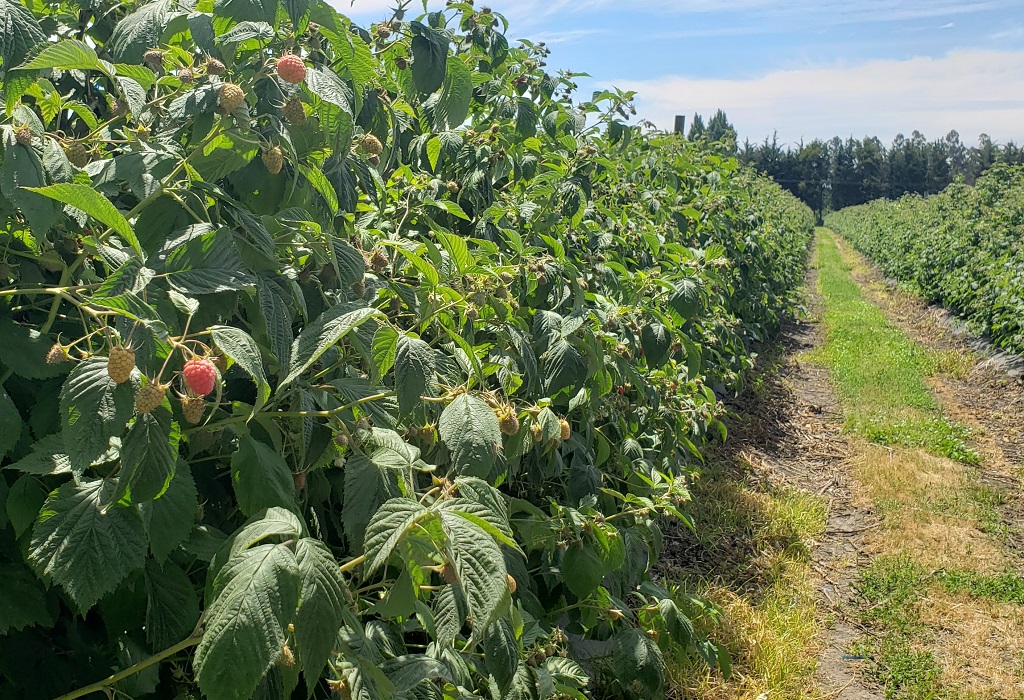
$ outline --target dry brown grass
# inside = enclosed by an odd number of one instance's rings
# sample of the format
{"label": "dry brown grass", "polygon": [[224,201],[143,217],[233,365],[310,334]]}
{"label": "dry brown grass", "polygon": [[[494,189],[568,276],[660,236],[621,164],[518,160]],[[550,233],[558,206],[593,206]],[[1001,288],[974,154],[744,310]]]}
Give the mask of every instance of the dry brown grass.
{"label": "dry brown grass", "polygon": [[918,449],[890,448],[863,443],[853,450],[852,469],[857,480],[858,494],[864,501],[873,502],[885,516],[882,527],[869,539],[865,550],[873,556],[909,554],[920,564],[931,569],[955,568],[987,573],[1003,571],[1008,563],[1008,554],[995,539],[981,530],[976,505],[965,492],[970,474],[969,469],[948,459],[932,455]]}
{"label": "dry brown grass", "polygon": [[935,640],[929,649],[942,667],[944,682],[980,698],[1017,699],[1024,695],[1024,681],[1021,676],[1021,655],[1024,648],[1024,610],[1020,605],[993,601],[936,591],[927,597],[921,604],[921,621],[935,632]]}

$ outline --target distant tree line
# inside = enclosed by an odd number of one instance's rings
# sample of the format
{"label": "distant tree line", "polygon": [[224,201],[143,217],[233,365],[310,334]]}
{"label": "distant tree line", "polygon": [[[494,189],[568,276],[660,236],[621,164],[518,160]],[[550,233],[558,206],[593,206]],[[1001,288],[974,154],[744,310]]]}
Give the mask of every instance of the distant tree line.
{"label": "distant tree line", "polygon": [[1011,142],[999,146],[986,134],[981,134],[975,147],[965,145],[957,131],[952,131],[943,138],[931,141],[916,129],[909,138],[900,133],[888,147],[877,137],[817,139],[806,143],[780,145],[775,135],[757,144],[747,141],[737,146],[736,132],[724,111],[720,110],[705,123],[700,114],[694,116],[687,135],[690,140],[719,141],[728,152],[773,178],[803,201],[822,217],[825,213],[883,198],[894,199],[908,193],[935,194],[958,179],[971,184],[995,163],[1024,164],[1024,148]]}

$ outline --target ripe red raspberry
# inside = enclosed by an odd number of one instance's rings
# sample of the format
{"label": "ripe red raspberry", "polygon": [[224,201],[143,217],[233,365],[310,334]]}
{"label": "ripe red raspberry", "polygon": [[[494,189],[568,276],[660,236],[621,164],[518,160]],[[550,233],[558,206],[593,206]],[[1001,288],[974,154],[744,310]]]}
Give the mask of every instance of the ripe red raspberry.
{"label": "ripe red raspberry", "polygon": [[196,425],[201,422],[205,409],[205,401],[203,397],[194,397],[182,396],[181,400],[182,414],[187,422],[192,425]]}
{"label": "ripe red raspberry", "polygon": [[110,350],[108,357],[108,374],[113,381],[117,384],[123,384],[129,380],[136,365],[134,350],[121,346],[113,346]]}
{"label": "ripe red raspberry", "polygon": [[245,102],[245,95],[243,91],[239,86],[232,83],[225,83],[220,86],[218,104],[226,112],[231,113],[241,107]]}
{"label": "ripe red raspberry", "polygon": [[161,405],[168,387],[155,380],[151,380],[146,385],[141,388],[136,396],[135,405],[136,412],[140,414],[147,414],[151,412]]}
{"label": "ripe red raspberry", "polygon": [[306,66],[299,56],[293,54],[289,54],[279,58],[277,62],[277,72],[279,77],[286,82],[294,84],[302,83],[306,75]]}
{"label": "ripe red raspberry", "polygon": [[185,382],[191,391],[200,396],[206,396],[213,392],[217,379],[217,371],[213,362],[208,359],[193,359],[186,362],[182,371]]}
{"label": "ripe red raspberry", "polygon": [[305,123],[306,117],[303,102],[297,97],[291,97],[282,109],[283,116],[291,123],[297,125]]}
{"label": "ripe red raspberry", "polygon": [[278,145],[273,146],[262,151],[262,160],[268,171],[274,175],[279,174],[283,168],[284,160],[284,155],[282,150]]}

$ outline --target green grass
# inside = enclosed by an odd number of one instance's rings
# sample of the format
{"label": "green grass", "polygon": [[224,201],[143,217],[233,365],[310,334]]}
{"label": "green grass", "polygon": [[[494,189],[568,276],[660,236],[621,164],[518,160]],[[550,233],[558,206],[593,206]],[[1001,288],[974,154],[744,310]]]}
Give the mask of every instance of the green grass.
{"label": "green grass", "polygon": [[978,464],[980,456],[967,445],[968,429],[944,419],[925,379],[937,370],[938,358],[916,344],[889,321],[878,307],[866,299],[851,275],[851,268],[843,259],[832,233],[819,229],[817,247],[819,272],[818,287],[827,307],[823,319],[827,336],[827,343],[809,358],[829,367],[833,372],[839,396],[846,408],[847,429],[879,444],[919,447],[966,464]]}

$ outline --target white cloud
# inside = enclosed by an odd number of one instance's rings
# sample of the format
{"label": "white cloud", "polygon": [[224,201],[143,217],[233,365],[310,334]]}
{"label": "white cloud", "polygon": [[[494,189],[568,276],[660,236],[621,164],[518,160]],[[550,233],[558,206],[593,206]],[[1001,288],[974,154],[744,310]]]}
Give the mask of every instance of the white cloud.
{"label": "white cloud", "polygon": [[968,143],[984,131],[997,140],[1024,141],[1024,51],[955,51],[941,58],[916,58],[909,60],[875,60],[854,66],[813,66],[771,72],[756,78],[732,80],[674,76],[645,80],[614,80],[606,84],[638,92],[637,104],[640,115],[663,128],[672,128],[674,114],[687,114],[687,124],[695,111],[708,116],[720,107],[726,111],[743,139],[760,140],[777,129],[781,142],[793,143],[802,139],[873,135],[889,140],[899,132],[909,135],[915,128],[934,140],[955,128]]}

